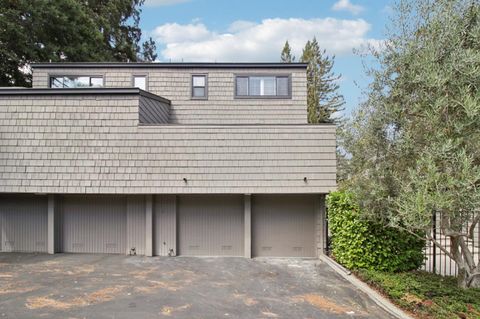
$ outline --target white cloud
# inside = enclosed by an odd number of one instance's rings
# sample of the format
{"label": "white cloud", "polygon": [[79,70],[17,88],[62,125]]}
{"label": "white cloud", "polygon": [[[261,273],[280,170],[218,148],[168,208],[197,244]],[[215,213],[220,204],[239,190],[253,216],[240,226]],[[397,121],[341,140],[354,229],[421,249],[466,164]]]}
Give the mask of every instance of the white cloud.
{"label": "white cloud", "polygon": [[167,44],[182,43],[188,43],[194,41],[204,41],[211,38],[215,35],[207,29],[205,25],[199,22],[194,22],[194,23],[185,25],[181,25],[176,23],[169,23],[162,25],[158,27],[153,31],[153,35],[159,42]]}
{"label": "white cloud", "polygon": [[232,23],[226,32],[221,33],[210,30],[202,23],[198,21],[183,25],[175,23],[170,23],[159,26],[151,33],[159,45],[165,47],[161,52],[164,60],[181,61],[277,61],[284,43],[288,40],[296,56],[299,56],[306,42],[315,36],[322,49],[326,49],[328,53],[338,55],[351,54],[353,49],[369,45],[377,45],[378,40],[368,39],[366,35],[371,26],[364,19],[348,20],[342,20],[333,18],[299,19],[294,18],[286,19],[274,18],[276,19],[266,19],[259,23],[247,21],[237,21]]}
{"label": "white cloud", "polygon": [[146,0],[144,5],[149,7],[160,6],[165,6],[178,4],[188,2],[192,0]]}
{"label": "white cloud", "polygon": [[350,0],[338,0],[332,7],[333,10],[338,11],[347,11],[355,15],[357,15],[363,11],[364,11],[364,7],[351,3]]}

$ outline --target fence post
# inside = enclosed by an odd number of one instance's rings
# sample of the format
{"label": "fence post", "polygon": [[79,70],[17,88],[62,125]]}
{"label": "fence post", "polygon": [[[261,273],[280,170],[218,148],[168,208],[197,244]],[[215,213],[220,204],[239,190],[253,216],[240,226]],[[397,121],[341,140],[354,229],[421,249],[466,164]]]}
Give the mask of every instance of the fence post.
{"label": "fence post", "polygon": [[329,231],[328,212],[328,208],[329,207],[325,206],[325,221],[324,232],[325,236],[324,243],[324,252],[328,257],[330,254],[330,249],[329,251],[330,246],[329,235]]}

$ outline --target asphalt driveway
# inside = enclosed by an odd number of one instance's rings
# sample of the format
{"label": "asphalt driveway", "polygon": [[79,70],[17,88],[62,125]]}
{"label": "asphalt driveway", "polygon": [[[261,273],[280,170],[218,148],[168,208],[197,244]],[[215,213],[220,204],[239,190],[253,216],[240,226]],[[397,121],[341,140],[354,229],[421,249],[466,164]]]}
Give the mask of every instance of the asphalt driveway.
{"label": "asphalt driveway", "polygon": [[2,253],[0,257],[0,318],[198,318],[391,318],[388,314],[375,305],[368,297],[338,275],[327,265],[319,260],[285,259],[258,259],[230,258],[146,257],[134,256],[69,254],[45,255]]}

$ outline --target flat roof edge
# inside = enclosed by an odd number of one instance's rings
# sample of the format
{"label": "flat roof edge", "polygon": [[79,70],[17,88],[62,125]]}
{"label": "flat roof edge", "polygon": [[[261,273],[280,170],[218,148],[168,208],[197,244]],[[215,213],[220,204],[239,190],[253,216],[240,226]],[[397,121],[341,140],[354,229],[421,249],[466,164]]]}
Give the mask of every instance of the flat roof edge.
{"label": "flat roof edge", "polygon": [[45,63],[32,63],[31,68],[300,68],[305,69],[308,64],[295,62],[296,63],[266,62],[230,62],[232,63],[220,62],[176,63],[170,62],[54,62],[52,63],[49,62]]}
{"label": "flat roof edge", "polygon": [[57,88],[59,89],[51,88],[0,88],[0,96],[31,96],[46,95],[44,96],[53,95],[126,95],[138,95],[166,103],[171,104],[171,101],[165,98],[137,88],[73,88],[69,89]]}

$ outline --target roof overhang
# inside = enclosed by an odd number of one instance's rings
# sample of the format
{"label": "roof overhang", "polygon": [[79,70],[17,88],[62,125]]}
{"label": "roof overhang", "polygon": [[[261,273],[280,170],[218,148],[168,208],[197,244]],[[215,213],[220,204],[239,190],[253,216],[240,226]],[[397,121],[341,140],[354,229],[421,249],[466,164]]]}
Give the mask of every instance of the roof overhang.
{"label": "roof overhang", "polygon": [[63,88],[0,88],[0,96],[42,96],[40,95],[47,96],[58,95],[62,96],[75,95],[138,95],[143,96],[169,104],[172,102],[165,98],[137,88]]}
{"label": "roof overhang", "polygon": [[39,69],[42,68],[217,68],[221,69],[240,68],[260,68],[262,69],[277,68],[293,69],[292,68],[306,69],[308,63],[284,63],[272,62],[268,63],[258,62],[254,63],[250,62],[226,63],[221,62],[217,63],[206,62],[190,63],[177,63],[155,62],[107,62],[60,62],[58,63],[32,63],[30,67]]}

